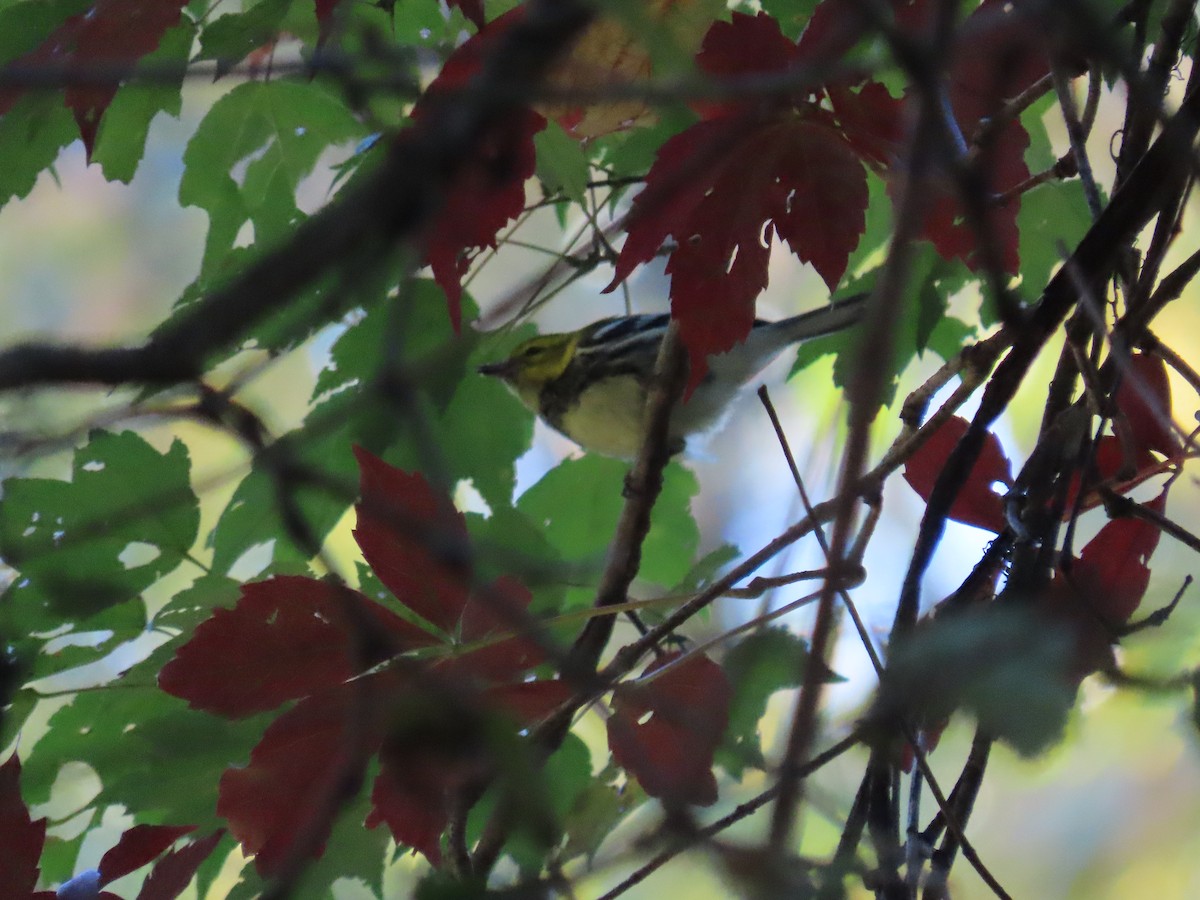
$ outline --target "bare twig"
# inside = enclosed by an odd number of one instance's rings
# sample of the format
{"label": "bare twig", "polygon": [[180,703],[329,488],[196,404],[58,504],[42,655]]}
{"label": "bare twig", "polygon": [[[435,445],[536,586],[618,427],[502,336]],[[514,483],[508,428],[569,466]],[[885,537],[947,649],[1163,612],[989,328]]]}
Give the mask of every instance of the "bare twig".
{"label": "bare twig", "polygon": [[[737,822],[746,818],[777,797],[779,788],[777,784],[751,800],[739,805],[730,813],[707,826],[696,830],[694,834],[658,854],[597,900],[615,900],[683,852],[715,836]],[[831,761],[857,745],[861,740],[861,734],[857,730],[802,765],[802,775],[806,776],[818,770]]]}

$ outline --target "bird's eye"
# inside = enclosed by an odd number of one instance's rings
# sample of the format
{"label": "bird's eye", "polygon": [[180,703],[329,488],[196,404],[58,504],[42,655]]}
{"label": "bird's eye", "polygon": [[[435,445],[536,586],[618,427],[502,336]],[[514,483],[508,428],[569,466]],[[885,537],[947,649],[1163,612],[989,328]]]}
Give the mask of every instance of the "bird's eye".
{"label": "bird's eye", "polygon": [[533,346],[525,349],[521,354],[524,359],[532,359],[540,354],[540,348]]}

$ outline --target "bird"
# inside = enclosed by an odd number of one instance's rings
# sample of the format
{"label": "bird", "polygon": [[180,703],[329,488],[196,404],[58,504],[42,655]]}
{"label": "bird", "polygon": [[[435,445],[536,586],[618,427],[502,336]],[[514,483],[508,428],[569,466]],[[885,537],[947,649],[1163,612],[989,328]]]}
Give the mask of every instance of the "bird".
{"label": "bird", "polygon": [[[646,399],[659,348],[669,322],[669,313],[627,315],[601,319],[575,331],[540,335],[522,342],[503,360],[478,366],[479,373],[500,379],[530,411],[587,451],[624,459],[633,459],[642,445]],[[726,352],[709,357],[709,370],[691,395],[674,409],[669,432],[672,453],[683,450],[687,438],[719,428],[735,397],[760,371],[790,346],[852,327],[862,317],[868,294],[858,294],[803,314],[773,322],[756,320],[745,340]]]}

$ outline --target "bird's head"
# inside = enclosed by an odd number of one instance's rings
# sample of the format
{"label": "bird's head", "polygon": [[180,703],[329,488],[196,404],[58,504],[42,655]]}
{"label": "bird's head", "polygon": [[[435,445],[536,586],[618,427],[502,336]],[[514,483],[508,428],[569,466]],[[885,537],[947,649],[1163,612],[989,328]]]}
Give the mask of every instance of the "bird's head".
{"label": "bird's head", "polygon": [[482,374],[500,378],[513,390],[527,406],[536,410],[538,397],[544,387],[562,375],[574,356],[579,336],[573,332],[538,336],[523,342],[505,360],[480,366],[478,371]]}

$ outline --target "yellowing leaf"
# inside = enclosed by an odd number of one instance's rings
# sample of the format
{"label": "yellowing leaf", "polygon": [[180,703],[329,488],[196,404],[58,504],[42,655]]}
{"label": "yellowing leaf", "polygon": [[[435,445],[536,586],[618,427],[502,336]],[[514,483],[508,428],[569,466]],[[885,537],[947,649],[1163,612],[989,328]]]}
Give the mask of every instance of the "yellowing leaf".
{"label": "yellowing leaf", "polygon": [[[558,91],[587,94],[603,93],[606,86],[623,86],[648,79],[664,44],[681,57],[690,59],[696,52],[719,7],[709,0],[644,0],[644,2],[617,4],[620,14],[601,17],[584,32],[569,54],[552,72],[548,82]],[[638,99],[616,99],[585,104],[547,104],[538,108],[541,113],[557,120],[567,132],[580,139],[593,138],[653,121],[653,112],[647,103]],[[653,53],[646,47],[647,43],[656,47]]]}

